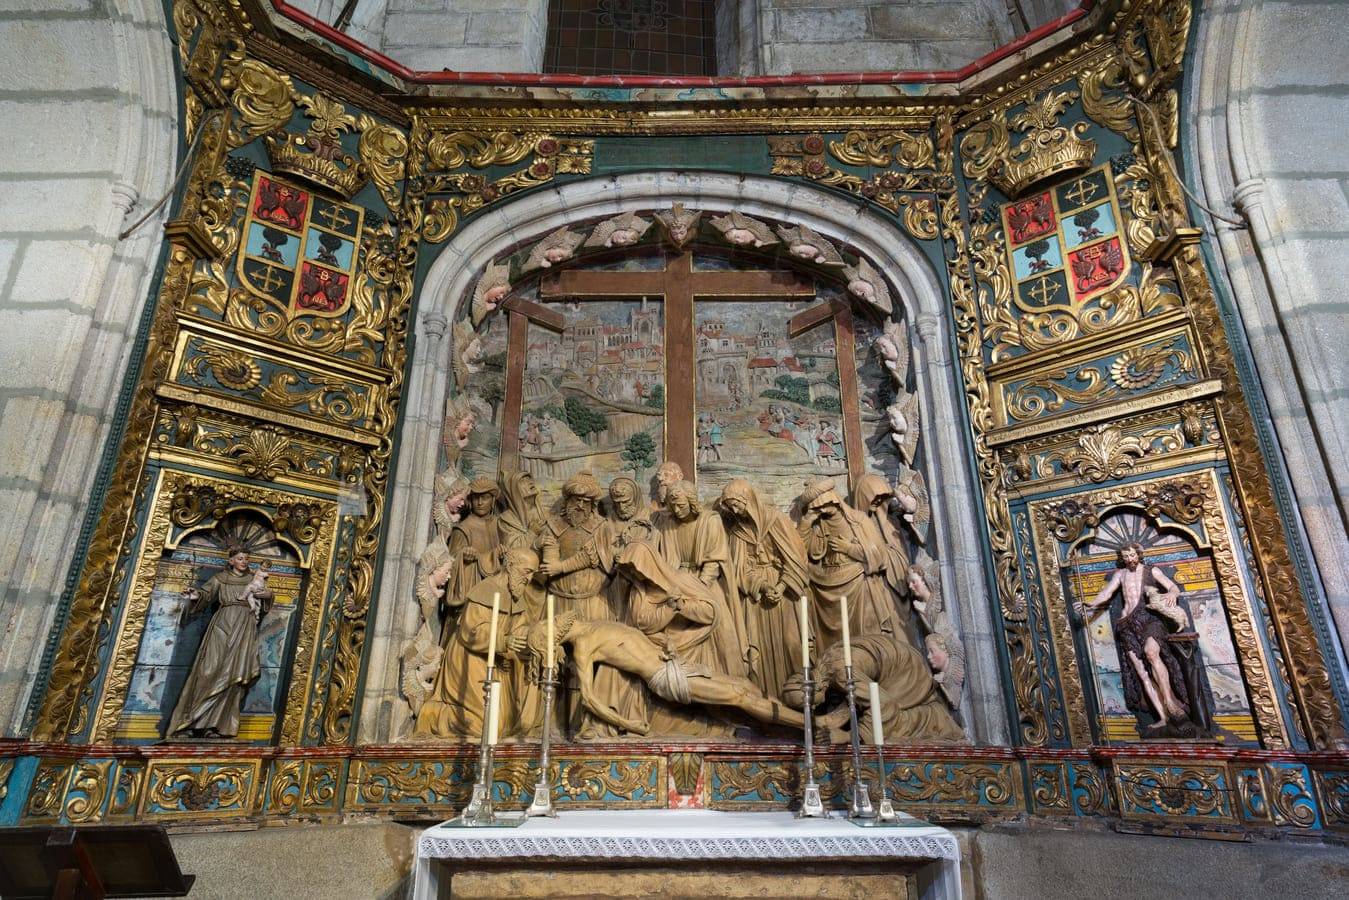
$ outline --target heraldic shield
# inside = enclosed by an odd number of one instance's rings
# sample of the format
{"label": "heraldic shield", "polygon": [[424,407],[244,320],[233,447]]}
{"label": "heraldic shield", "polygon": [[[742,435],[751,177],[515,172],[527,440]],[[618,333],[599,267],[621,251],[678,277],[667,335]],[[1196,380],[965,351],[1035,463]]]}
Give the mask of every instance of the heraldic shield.
{"label": "heraldic shield", "polygon": [[1058,308],[1076,313],[1085,303],[1124,282],[1130,270],[1130,260],[1126,241],[1120,231],[1121,215],[1109,169],[1103,165],[1061,185],[1003,205],[1002,215],[1014,278],[1016,303],[1024,312],[1046,312]]}
{"label": "heraldic shield", "polygon": [[240,282],[252,293],[284,308],[289,318],[305,315],[336,317],[346,312],[350,305],[351,286],[357,264],[364,210],[352,204],[335,202],[261,171],[256,171],[238,254],[237,272]]}

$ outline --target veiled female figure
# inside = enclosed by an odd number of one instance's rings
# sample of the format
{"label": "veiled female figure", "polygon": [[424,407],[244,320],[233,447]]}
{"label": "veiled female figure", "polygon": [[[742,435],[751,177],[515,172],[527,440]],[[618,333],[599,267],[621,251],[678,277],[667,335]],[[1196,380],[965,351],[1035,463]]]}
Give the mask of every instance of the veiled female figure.
{"label": "veiled female figure", "polygon": [[842,640],[842,597],[848,597],[850,630],[854,639],[867,635],[901,633],[896,594],[891,586],[888,568],[895,563],[874,521],[846,504],[838,494],[831,479],[821,479],[809,484],[801,497],[802,515],[799,531],[805,544],[816,605],[817,652],[822,652]]}
{"label": "veiled female figure", "polygon": [[504,511],[496,518],[500,545],[504,550],[521,549],[531,549],[546,518],[539,497],[539,488],[529,473],[517,470],[506,473],[501,481]]}
{"label": "veiled female figure", "polygon": [[788,677],[795,671],[800,652],[797,604],[811,602],[805,546],[787,515],[763,501],[747,480],[738,478],[727,484],[717,504],[726,522],[729,541],[730,557],[729,574],[744,608],[748,649],[749,678],[770,698],[778,698]]}
{"label": "veiled female figure", "polygon": [[915,645],[919,643],[919,636],[912,612],[907,577],[910,563],[903,541],[888,510],[896,497],[895,492],[883,475],[872,472],[862,476],[853,489],[852,507],[872,522],[881,538],[885,558],[884,577],[896,602],[896,607],[906,634]]}

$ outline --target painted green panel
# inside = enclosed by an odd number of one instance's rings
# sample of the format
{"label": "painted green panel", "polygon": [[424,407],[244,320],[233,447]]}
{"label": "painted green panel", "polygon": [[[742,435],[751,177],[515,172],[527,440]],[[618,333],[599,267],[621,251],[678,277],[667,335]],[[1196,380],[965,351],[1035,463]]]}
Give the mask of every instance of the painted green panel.
{"label": "painted green panel", "polygon": [[661,137],[600,137],[595,142],[593,172],[597,174],[617,173],[649,169],[694,169],[708,171],[727,171],[750,174],[766,174],[770,168],[767,140],[761,135],[711,135],[707,136]]}

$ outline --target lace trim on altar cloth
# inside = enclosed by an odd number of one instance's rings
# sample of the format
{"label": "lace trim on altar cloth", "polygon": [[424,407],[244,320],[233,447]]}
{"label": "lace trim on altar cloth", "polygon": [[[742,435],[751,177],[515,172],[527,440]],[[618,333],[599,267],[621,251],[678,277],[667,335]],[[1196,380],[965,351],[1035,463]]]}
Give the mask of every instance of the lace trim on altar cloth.
{"label": "lace trim on altar cloth", "polygon": [[958,860],[959,854],[956,838],[932,835],[862,835],[843,837],[757,838],[690,837],[682,838],[633,838],[576,836],[562,837],[462,837],[444,838],[428,833],[419,839],[419,856],[435,858],[489,858],[534,857],[590,858],[749,859],[807,857],[887,857]]}

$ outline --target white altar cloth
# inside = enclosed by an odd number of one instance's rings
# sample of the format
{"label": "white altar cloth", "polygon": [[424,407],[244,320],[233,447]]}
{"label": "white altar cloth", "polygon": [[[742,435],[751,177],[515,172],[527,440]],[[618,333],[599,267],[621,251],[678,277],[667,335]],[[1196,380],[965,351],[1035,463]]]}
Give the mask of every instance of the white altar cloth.
{"label": "white altar cloth", "polygon": [[961,900],[958,844],[952,832],[933,825],[861,828],[842,818],[796,820],[790,812],[729,812],[665,809],[625,811],[563,811],[557,819],[534,818],[517,828],[429,828],[418,838],[414,880],[414,900],[437,900],[443,859],[494,859],[555,858],[621,860],[660,860],[731,859],[764,860],[854,857],[867,860],[886,859],[936,862],[939,870],[923,893],[923,900]]}

